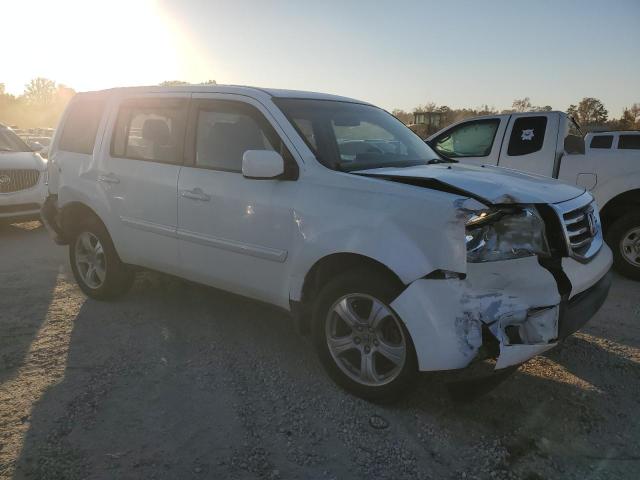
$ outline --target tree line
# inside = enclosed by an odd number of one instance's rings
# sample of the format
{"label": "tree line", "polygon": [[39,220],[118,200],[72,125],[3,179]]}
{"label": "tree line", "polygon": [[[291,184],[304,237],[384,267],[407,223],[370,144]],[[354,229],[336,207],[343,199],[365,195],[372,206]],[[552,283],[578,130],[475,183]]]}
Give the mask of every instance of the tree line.
{"label": "tree line", "polygon": [[0,83],[0,123],[7,125],[16,125],[22,128],[47,127],[54,127],[69,101],[77,93],[72,88],[45,78],[38,77],[26,84],[22,95],[15,96],[6,92],[4,83]]}
{"label": "tree line", "polygon": [[[14,125],[22,128],[55,127],[67,104],[76,93],[74,89],[46,78],[40,77],[33,79],[25,85],[22,95],[12,95],[6,92],[4,83],[0,83],[0,123],[7,125]],[[188,82],[177,80],[164,81],[158,85],[167,86],[188,85]],[[200,84],[205,85],[216,84],[216,80],[208,80]]]}
{"label": "tree line", "polygon": [[[74,89],[46,78],[38,77],[26,84],[22,95],[15,96],[6,92],[4,83],[0,83],[0,122],[9,125],[16,125],[22,128],[45,127],[54,127],[68,102],[76,93]],[[586,130],[602,129],[621,130],[640,129],[640,103],[635,103],[624,109],[621,118],[609,118],[609,113],[604,104],[598,98],[586,97],[575,104],[570,105],[567,111]],[[498,110],[487,105],[476,108],[453,109],[445,105],[439,106],[432,102],[417,106],[411,113],[397,108],[391,112],[408,126],[414,122],[414,113],[418,111],[425,112],[442,112],[443,122],[440,127],[473,116],[530,111],[549,111],[553,109],[550,105],[538,106],[532,104],[529,97],[514,100],[510,109]],[[179,80],[169,80],[158,84],[162,86],[186,85],[189,83]],[[200,85],[216,84],[216,80],[207,80]]]}
{"label": "tree line", "polygon": [[[575,104],[569,106],[566,113],[572,116],[581,126],[586,131],[605,129],[610,130],[625,130],[640,129],[640,103],[635,103],[624,109],[621,118],[609,118],[609,113],[602,101],[592,97],[586,97]],[[444,122],[440,127],[471,117],[484,115],[536,111],[542,112],[547,111],[552,111],[553,107],[549,105],[539,106],[533,105],[529,97],[515,99],[509,109],[499,110],[486,105],[476,108],[453,109],[445,105],[439,106],[432,102],[417,106],[410,112],[396,108],[392,113],[405,124],[410,125],[414,123],[414,112],[440,112],[444,118]]]}

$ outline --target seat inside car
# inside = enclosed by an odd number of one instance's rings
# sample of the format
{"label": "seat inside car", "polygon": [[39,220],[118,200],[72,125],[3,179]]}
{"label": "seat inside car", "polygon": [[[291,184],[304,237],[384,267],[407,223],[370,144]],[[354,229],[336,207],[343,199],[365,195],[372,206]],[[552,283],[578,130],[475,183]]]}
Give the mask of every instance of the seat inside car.
{"label": "seat inside car", "polygon": [[176,159],[177,152],[175,143],[172,138],[170,129],[165,120],[149,118],[144,121],[142,132],[143,145],[141,155],[144,158],[152,159],[163,162],[169,162]]}
{"label": "seat inside car", "polygon": [[256,150],[265,149],[265,143],[261,132],[255,122],[247,117],[241,117],[235,122],[215,122],[209,129],[208,135],[199,142],[198,155],[198,165],[215,167],[219,169],[239,171],[242,167],[242,156],[248,150]]}

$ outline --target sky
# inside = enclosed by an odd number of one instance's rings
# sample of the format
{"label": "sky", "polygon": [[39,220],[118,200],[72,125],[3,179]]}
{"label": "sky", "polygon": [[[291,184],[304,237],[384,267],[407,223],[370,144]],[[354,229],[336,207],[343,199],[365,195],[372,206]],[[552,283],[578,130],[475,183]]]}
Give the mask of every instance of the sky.
{"label": "sky", "polygon": [[390,110],[396,108],[410,110],[429,101],[456,108],[486,105],[501,109],[510,107],[513,99],[528,96],[534,105],[548,105],[561,110],[589,95],[601,99],[614,118],[640,97],[640,0],[582,0],[389,1],[185,0],[45,0],[1,0],[2,23],[0,41],[3,46],[0,79],[10,93],[20,94],[28,80],[41,75],[81,91],[121,86],[156,84],[164,80],[183,80],[196,83],[214,78],[219,83],[318,91],[360,98]]}

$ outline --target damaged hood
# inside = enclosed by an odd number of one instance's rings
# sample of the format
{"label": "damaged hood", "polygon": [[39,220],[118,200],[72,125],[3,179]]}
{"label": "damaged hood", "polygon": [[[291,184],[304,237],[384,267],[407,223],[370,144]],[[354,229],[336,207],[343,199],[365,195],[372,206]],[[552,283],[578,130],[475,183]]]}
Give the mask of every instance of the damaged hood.
{"label": "damaged hood", "polygon": [[33,152],[4,152],[0,151],[0,170],[32,169],[35,169],[41,171],[46,167],[46,163],[40,156]]}
{"label": "damaged hood", "polygon": [[464,165],[459,163],[442,163],[444,164],[423,165],[401,168],[381,168],[365,170],[360,170],[353,173],[373,177],[380,177],[388,180],[447,191],[448,186],[453,193],[465,194],[489,204],[538,203],[558,203],[575,198],[584,193],[584,189],[569,185],[548,177],[530,174],[500,167]]}

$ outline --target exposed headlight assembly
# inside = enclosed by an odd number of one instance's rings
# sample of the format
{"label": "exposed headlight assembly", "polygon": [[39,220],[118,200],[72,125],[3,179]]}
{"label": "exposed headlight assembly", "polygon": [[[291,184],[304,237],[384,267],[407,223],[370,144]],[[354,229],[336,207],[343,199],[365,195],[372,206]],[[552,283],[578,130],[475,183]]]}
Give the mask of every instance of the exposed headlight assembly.
{"label": "exposed headlight assembly", "polygon": [[550,251],[546,237],[544,223],[534,207],[517,207],[487,210],[473,215],[466,223],[466,235],[467,261],[474,263],[486,262],[520,258],[536,255],[549,256]]}

